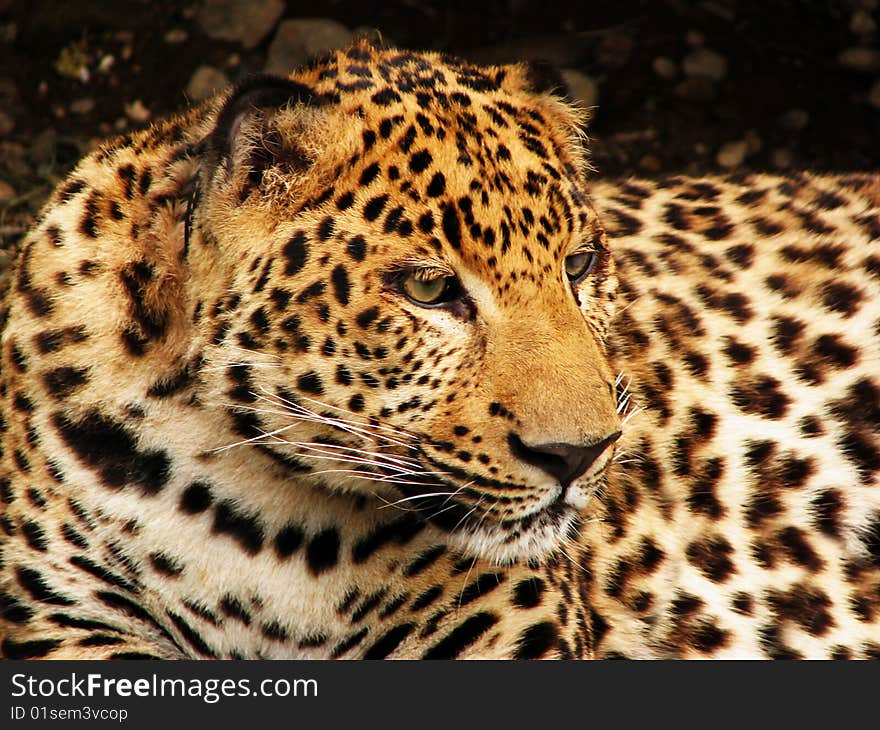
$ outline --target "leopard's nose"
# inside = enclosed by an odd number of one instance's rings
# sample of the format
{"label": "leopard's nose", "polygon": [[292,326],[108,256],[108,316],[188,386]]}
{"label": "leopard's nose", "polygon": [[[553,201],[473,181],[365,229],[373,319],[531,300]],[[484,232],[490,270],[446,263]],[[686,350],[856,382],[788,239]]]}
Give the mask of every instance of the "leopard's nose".
{"label": "leopard's nose", "polygon": [[597,459],[620,438],[621,432],[617,431],[590,445],[562,443],[549,443],[534,445],[528,445],[516,434],[512,432],[508,435],[508,442],[512,452],[516,457],[527,463],[540,469],[554,477],[564,488],[586,472]]}

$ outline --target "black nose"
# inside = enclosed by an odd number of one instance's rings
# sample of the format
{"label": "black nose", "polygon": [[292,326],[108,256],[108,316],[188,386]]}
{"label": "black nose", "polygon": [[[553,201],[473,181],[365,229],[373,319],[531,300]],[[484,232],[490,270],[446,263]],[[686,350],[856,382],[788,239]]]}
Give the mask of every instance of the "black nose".
{"label": "black nose", "polygon": [[618,431],[591,445],[581,445],[562,443],[550,443],[531,446],[526,444],[514,433],[509,433],[508,442],[512,452],[518,458],[541,469],[555,478],[563,487],[567,487],[570,483],[586,472],[599,456],[621,436],[622,432]]}

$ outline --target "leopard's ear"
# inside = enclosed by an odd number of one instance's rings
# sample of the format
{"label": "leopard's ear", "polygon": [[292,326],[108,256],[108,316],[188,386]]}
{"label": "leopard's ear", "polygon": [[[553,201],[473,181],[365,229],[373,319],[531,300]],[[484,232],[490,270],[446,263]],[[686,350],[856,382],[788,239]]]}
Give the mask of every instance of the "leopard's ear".
{"label": "leopard's ear", "polygon": [[567,139],[569,152],[573,155],[575,166],[583,175],[589,168],[589,151],[586,145],[586,133],[592,112],[576,98],[560,69],[552,63],[541,60],[533,60],[517,66],[520,74],[512,76],[521,84],[522,89],[538,96],[539,107],[548,112],[547,119],[548,123],[558,128]]}
{"label": "leopard's ear", "polygon": [[[214,128],[203,143],[204,175],[209,183],[217,180],[218,173],[226,183],[235,181],[239,188],[239,197],[243,200],[254,189],[260,186],[267,168],[280,166],[291,173],[304,172],[309,168],[312,161],[307,153],[297,145],[289,132],[291,117],[304,116],[327,103],[325,98],[306,85],[277,76],[259,75],[248,78],[233,90],[217,114]],[[287,124],[278,124],[281,115],[286,117]]]}
{"label": "leopard's ear", "polygon": [[567,101],[572,100],[569,88],[559,69],[552,63],[542,60],[534,60],[526,63],[526,79],[530,89],[534,93],[547,93]]}
{"label": "leopard's ear", "polygon": [[305,85],[280,77],[268,75],[256,75],[248,78],[235,88],[217,115],[214,129],[206,141],[206,151],[210,154],[216,155],[219,160],[234,156],[234,145],[243,123],[249,117],[264,116],[266,112],[297,104],[319,105],[321,100],[312,89]]}

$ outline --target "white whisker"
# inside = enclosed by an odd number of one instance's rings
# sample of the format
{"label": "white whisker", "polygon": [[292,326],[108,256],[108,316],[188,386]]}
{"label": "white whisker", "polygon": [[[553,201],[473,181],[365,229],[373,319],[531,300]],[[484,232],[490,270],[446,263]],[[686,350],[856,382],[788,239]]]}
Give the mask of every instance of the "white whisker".
{"label": "white whisker", "polygon": [[[390,431],[393,433],[410,438],[414,440],[418,440],[418,437],[399,428],[398,427],[377,425],[373,427],[379,430]],[[358,416],[354,412],[331,404],[326,404],[311,398],[303,396],[303,399],[318,405],[352,415],[353,416]]]}
{"label": "white whisker", "polygon": [[413,469],[417,469],[421,471],[421,464],[417,460],[395,455],[374,452],[345,445],[316,442],[305,442],[291,441],[285,443],[288,443],[299,448],[325,449],[332,450],[336,449],[361,455],[372,456],[386,461]]}
{"label": "white whisker", "polygon": [[400,504],[421,499],[444,496],[451,496],[455,492],[431,492],[431,493],[415,495],[403,498],[387,504],[379,509],[396,506]]}
{"label": "white whisker", "polygon": [[265,438],[273,436],[293,428],[293,424],[288,425],[274,430],[274,431],[267,433],[261,433],[257,436],[220,447],[211,450],[215,453],[231,449],[238,446],[260,443]]}
{"label": "white whisker", "polygon": [[[278,406],[276,401],[280,401],[286,409],[290,411],[289,415],[294,415],[302,420],[321,423],[328,425],[361,437],[365,436],[371,440],[384,440],[412,450],[418,450],[415,446],[382,434],[378,434],[371,430],[372,426],[364,423],[330,417],[317,413],[297,403],[292,402],[265,389],[261,388],[266,395],[254,394],[258,399],[263,400]],[[379,426],[380,429],[389,430],[396,433],[393,429]],[[408,433],[408,437],[412,438]]]}

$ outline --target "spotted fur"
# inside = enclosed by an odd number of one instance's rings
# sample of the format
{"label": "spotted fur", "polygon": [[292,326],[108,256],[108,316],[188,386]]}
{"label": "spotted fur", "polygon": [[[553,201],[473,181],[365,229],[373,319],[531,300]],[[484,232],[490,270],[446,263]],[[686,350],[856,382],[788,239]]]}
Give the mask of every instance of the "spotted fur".
{"label": "spotted fur", "polygon": [[[327,657],[530,658],[701,656],[877,656],[880,652],[880,450],[878,185],[875,177],[765,176],[590,183],[578,115],[552,73],[540,66],[475,67],[448,57],[356,46],[320,59],[287,79],[257,77],[191,111],[110,143],[83,161],[53,195],[27,239],[13,285],[2,345],[2,652],[9,658]],[[458,293],[440,306],[425,307],[406,297],[400,281],[414,270],[455,278]],[[564,262],[587,252],[592,267],[570,282]]]}

